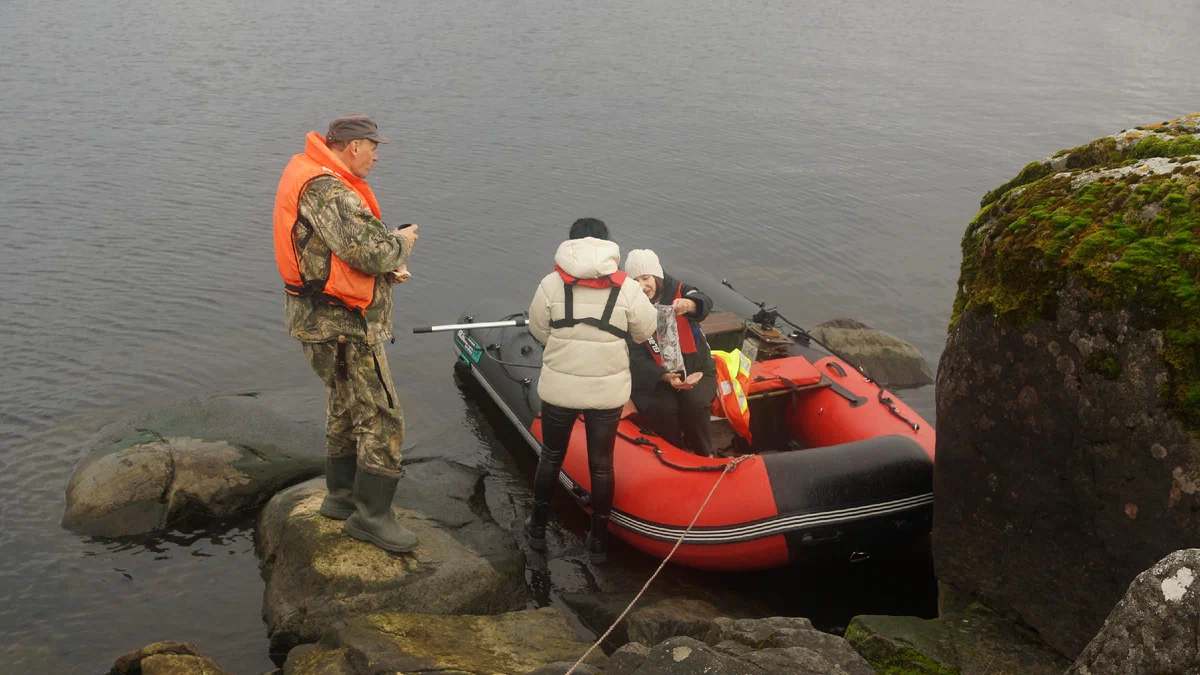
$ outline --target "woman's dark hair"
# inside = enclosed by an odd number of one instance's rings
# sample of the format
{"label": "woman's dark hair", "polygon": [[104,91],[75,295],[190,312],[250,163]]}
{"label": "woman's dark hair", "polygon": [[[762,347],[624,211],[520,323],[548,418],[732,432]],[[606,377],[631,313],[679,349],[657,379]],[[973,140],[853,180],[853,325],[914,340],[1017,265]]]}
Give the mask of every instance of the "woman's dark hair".
{"label": "woman's dark hair", "polygon": [[574,222],[570,228],[569,239],[579,239],[587,237],[591,237],[603,240],[608,240],[609,236],[609,232],[605,223],[599,219],[591,218],[581,218]]}

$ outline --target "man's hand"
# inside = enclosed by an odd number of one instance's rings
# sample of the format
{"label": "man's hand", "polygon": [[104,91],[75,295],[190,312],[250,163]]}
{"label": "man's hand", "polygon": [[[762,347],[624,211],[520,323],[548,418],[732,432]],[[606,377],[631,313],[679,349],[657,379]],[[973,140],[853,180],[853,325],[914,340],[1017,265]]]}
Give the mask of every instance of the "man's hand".
{"label": "man's hand", "polygon": [[394,236],[400,237],[405,239],[410,249],[418,239],[417,231],[419,226],[415,224],[403,229],[394,230],[390,233]]}
{"label": "man's hand", "polygon": [[693,300],[684,298],[680,298],[673,301],[672,307],[676,315],[682,315],[690,313],[695,313],[698,309],[697,303]]}
{"label": "man's hand", "polygon": [[397,270],[390,272],[386,275],[386,279],[393,284],[398,284],[403,283],[413,276],[407,269],[407,265],[401,265]]}

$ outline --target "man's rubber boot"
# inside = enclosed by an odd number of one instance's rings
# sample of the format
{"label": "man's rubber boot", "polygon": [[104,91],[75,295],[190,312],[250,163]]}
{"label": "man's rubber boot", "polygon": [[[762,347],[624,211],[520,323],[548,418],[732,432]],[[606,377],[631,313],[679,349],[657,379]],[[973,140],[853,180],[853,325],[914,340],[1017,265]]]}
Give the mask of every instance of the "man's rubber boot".
{"label": "man's rubber boot", "polygon": [[608,531],[609,515],[591,515],[591,529],[587,537],[585,545],[589,552],[592,563],[601,564],[607,562],[608,542]]}
{"label": "man's rubber boot", "polygon": [[328,492],[320,507],[319,512],[330,519],[345,520],[355,512],[355,504],[353,498],[353,491],[357,467],[357,455],[352,455],[337,457],[327,457],[326,466],[326,481]]}
{"label": "man's rubber boot", "polygon": [[523,523],[523,529],[530,548],[541,551],[546,549],[545,534],[545,527],[549,513],[549,503],[535,500],[530,513]]}
{"label": "man's rubber boot", "polygon": [[356,510],[345,522],[345,531],[353,537],[373,544],[387,551],[398,553],[410,552],[416,548],[418,539],[416,535],[403,527],[396,521],[392,506],[392,502],[399,480],[373,474],[365,470],[359,470],[356,475],[353,494]]}

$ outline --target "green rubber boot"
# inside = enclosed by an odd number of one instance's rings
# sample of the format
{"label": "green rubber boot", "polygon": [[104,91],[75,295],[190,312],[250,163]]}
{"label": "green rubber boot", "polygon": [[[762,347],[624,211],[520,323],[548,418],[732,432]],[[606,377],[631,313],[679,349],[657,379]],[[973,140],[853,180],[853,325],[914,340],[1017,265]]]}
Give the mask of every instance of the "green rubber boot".
{"label": "green rubber boot", "polygon": [[328,492],[320,507],[319,512],[330,519],[345,520],[355,512],[355,504],[353,498],[353,491],[357,467],[357,457],[352,455],[337,457],[327,457],[326,468],[326,480]]}
{"label": "green rubber boot", "polygon": [[398,524],[392,509],[392,501],[400,479],[374,475],[365,470],[359,470],[355,478],[353,498],[357,509],[345,522],[345,531],[354,538],[368,542],[390,552],[403,553],[414,550],[418,542],[417,535]]}

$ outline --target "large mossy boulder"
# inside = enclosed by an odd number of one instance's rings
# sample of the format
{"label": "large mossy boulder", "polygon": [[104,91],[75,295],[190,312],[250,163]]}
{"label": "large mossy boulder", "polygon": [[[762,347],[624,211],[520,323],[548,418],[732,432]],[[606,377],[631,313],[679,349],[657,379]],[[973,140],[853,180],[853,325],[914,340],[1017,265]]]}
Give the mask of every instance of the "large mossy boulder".
{"label": "large mossy boulder", "polygon": [[126,536],[201,524],[210,520],[249,513],[266,503],[276,491],[324,472],[323,437],[319,428],[305,429],[275,412],[252,395],[217,395],[167,405],[109,425],[93,439],[93,448],[77,465],[68,483],[62,527],[82,534],[101,537]]}
{"label": "large mossy boulder", "polygon": [[937,376],[938,441],[933,544],[938,579],[976,596],[989,606],[1034,628],[1046,642],[1071,659],[1087,644],[1135,576],[1174,549],[1200,544],[1200,373],[1200,114],[1123,132],[1029,165],[1014,180],[989,194],[962,240],[963,261],[948,339]]}
{"label": "large mossy boulder", "polygon": [[[330,627],[316,644],[296,647],[289,654],[283,669],[286,675],[375,675],[379,673],[454,673],[464,675],[522,675],[552,663],[575,662],[591,645],[577,635],[564,614],[550,607],[536,610],[524,610],[492,616],[447,616],[398,613],[382,613],[354,618]],[[607,661],[602,651],[596,648],[585,664],[601,667]]]}
{"label": "large mossy boulder", "polygon": [[394,504],[399,522],[417,534],[421,542],[412,554],[391,554],[373,545],[350,537],[343,531],[343,522],[324,517],[317,511],[326,493],[323,479],[311,480],[277,494],[261,512],[256,537],[266,585],[263,608],[273,652],[280,653],[296,645],[317,640],[325,630],[343,619],[385,611],[401,610],[424,614],[495,614],[523,608],[530,597],[524,578],[524,558],[512,537],[497,526],[486,510],[482,472],[448,461],[430,461],[413,465],[401,481]]}

